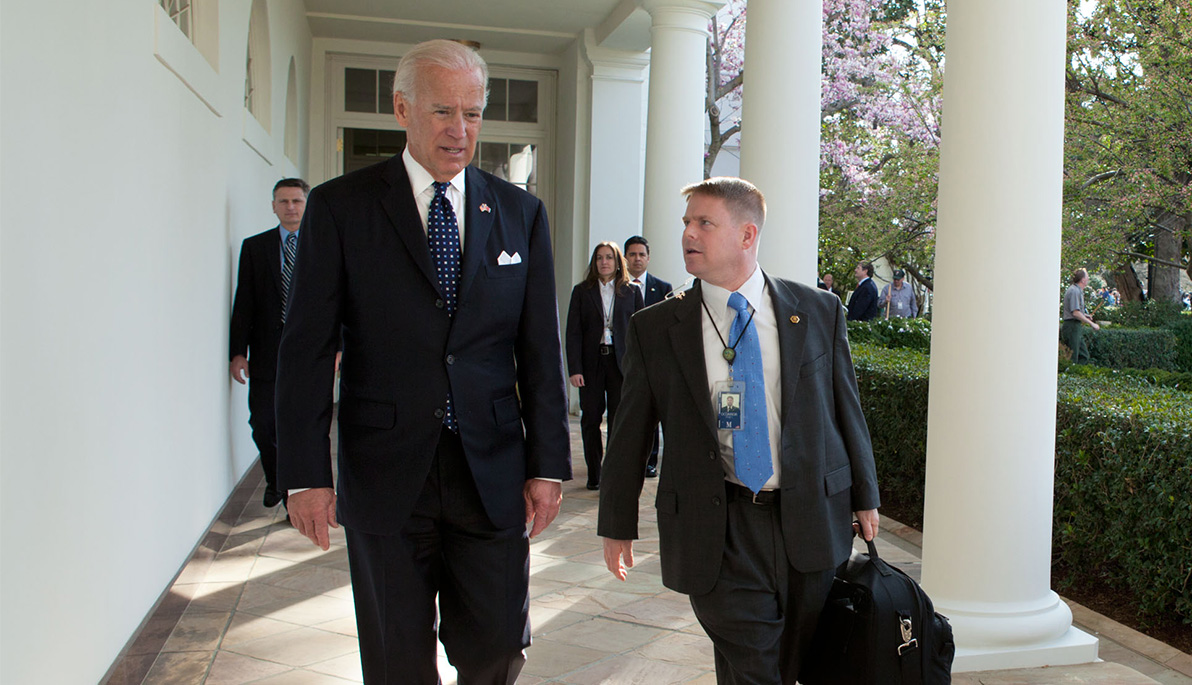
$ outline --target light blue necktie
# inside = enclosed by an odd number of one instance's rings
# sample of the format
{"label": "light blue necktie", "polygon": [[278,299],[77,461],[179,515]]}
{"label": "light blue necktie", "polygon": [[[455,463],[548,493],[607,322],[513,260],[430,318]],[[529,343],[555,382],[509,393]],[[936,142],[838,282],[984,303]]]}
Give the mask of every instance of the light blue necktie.
{"label": "light blue necktie", "polygon": [[[429,245],[436,269],[448,316],[453,316],[457,301],[457,291],[460,272],[461,252],[460,239],[456,215],[450,202],[445,193],[451,183],[445,182],[434,182],[435,193],[429,206],[428,218],[427,222]],[[449,389],[444,420],[444,425],[454,432],[459,432]]]}
{"label": "light blue necktie", "polygon": [[286,319],[286,310],[291,286],[293,270],[296,258],[297,244],[297,236],[296,232],[292,232],[287,235],[283,245],[282,288],[282,322],[284,323]]}
{"label": "light blue necktie", "polygon": [[745,394],[742,410],[742,429],[733,432],[734,465],[737,479],[756,494],[773,474],[773,468],[770,451],[766,396],[760,344],[756,326],[751,322],[748,303],[742,295],[735,292],[730,295],[728,305],[737,312],[730,329],[729,338],[736,343],[736,355],[732,364],[734,380],[745,382]]}

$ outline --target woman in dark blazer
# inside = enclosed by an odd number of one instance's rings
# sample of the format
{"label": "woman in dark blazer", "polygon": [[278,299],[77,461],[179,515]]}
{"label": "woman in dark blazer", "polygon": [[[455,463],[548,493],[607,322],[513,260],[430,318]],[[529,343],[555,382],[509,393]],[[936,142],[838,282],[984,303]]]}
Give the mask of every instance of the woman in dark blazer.
{"label": "woman in dark blazer", "polygon": [[627,264],[618,246],[611,242],[601,242],[594,248],[585,279],[573,288],[566,325],[566,353],[571,385],[580,389],[581,431],[587,474],[587,490],[598,490],[603,449],[600,424],[607,405],[608,425],[611,430],[619,400],[623,380],[621,364],[630,317],[644,305],[640,289],[629,285]]}

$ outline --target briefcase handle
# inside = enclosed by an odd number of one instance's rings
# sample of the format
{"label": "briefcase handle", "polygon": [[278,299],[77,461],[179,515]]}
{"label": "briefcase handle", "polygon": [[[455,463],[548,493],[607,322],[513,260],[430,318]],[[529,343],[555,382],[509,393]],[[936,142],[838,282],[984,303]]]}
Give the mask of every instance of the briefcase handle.
{"label": "briefcase handle", "polygon": [[[874,539],[865,541],[868,548],[868,553],[871,560],[879,558],[875,544],[876,536],[875,534]],[[854,520],[852,526],[853,537],[861,536],[861,525],[859,520]]]}

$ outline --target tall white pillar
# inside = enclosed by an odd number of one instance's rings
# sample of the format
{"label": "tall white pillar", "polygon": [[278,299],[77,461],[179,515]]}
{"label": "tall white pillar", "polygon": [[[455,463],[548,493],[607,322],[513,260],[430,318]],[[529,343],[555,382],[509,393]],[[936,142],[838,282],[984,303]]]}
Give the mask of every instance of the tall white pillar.
{"label": "tall white pillar", "polygon": [[743,92],[740,175],[760,188],[767,198],[767,221],[763,230],[759,261],[767,273],[814,285],[817,277],[822,38],[822,0],[749,0],[745,48],[746,75]]}
{"label": "tall white pillar", "polygon": [[596,45],[592,29],[584,33],[584,53],[591,65],[591,90],[589,198],[588,240],[576,245],[585,267],[596,243],[611,240],[621,246],[628,237],[641,234],[643,215],[643,147],[645,132],[646,69],[649,64],[649,54],[604,48]]}
{"label": "tall white pillar", "polygon": [[[1056,359],[1062,180],[1065,41],[1065,4],[1059,0],[953,0],[948,4],[947,32],[948,63],[945,77],[929,401],[923,581],[938,610],[951,619],[957,643],[956,672],[1090,662],[1097,657],[1097,640],[1072,627],[1070,610],[1050,588],[1056,394]],[[1013,303],[1011,316],[991,317],[988,303]]]}
{"label": "tall white pillar", "polygon": [[706,56],[709,19],[726,0],[644,0],[643,7],[651,14],[651,48],[647,126],[643,234],[651,244],[651,272],[676,284],[687,278],[681,248],[682,218],[686,200],[678,193],[683,186],[703,180]]}

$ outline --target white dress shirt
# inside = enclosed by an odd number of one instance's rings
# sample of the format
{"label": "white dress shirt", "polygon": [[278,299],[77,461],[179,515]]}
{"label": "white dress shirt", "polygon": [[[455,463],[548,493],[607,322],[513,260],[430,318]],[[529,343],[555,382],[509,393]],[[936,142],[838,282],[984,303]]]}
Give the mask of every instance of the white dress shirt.
{"label": "white dress shirt", "polygon": [[[424,232],[428,230],[429,206],[435,194],[433,176],[412,157],[408,147],[403,151],[402,158],[409,178]],[[446,196],[452,207],[456,216],[460,239],[461,255],[464,243],[465,229],[465,214],[466,190],[465,169],[449,181],[451,185],[446,190]]]}
{"label": "white dress shirt", "polygon": [[599,286],[602,304],[602,319],[603,329],[601,337],[601,344],[608,345],[614,344],[611,328],[613,313],[616,282],[615,278],[606,282],[600,282]]}
{"label": "white dress shirt", "polygon": [[[781,362],[778,332],[774,307],[760,267],[755,267],[754,272],[737,291],[746,299],[754,313],[752,321],[758,333],[763,365],[771,460],[774,472],[762,489],[777,489],[781,482],[780,446],[781,438],[780,414],[781,400]],[[730,379],[730,366],[721,354],[726,346],[731,346],[736,340],[729,340],[729,334],[736,311],[727,306],[731,292],[723,288],[701,281],[703,301],[706,307],[701,318],[706,369],[709,383],[710,398],[715,408],[715,383]],[[728,480],[741,485],[735,473],[732,439],[733,430],[718,430],[723,466]]]}

